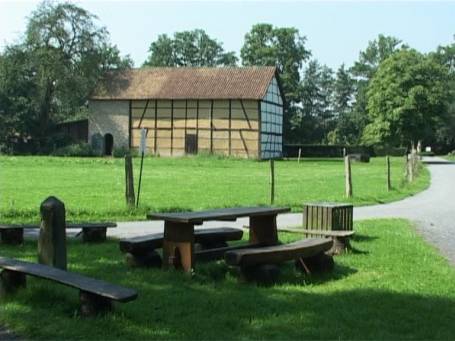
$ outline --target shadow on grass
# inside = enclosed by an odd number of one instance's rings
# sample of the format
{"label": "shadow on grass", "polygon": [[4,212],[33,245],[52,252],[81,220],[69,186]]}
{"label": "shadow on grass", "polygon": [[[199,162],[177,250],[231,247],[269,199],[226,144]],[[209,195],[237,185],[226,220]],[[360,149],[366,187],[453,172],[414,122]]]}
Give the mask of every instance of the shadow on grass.
{"label": "shadow on grass", "polygon": [[373,236],[364,234],[355,233],[350,239],[356,242],[370,242],[375,240],[379,238],[377,236]]}
{"label": "shadow on grass", "polygon": [[[14,309],[15,320],[26,322],[23,331],[38,338],[91,338],[128,339],[151,338],[194,339],[228,339],[237,338],[294,339],[298,338],[327,339],[452,339],[455,334],[455,324],[451,323],[455,312],[455,301],[436,297],[399,293],[390,291],[362,288],[324,293],[304,290],[290,292],[287,286],[263,288],[235,283],[217,288],[209,286],[189,286],[185,283],[175,283],[166,290],[153,290],[132,303],[117,306],[115,313],[93,319],[80,319],[66,307],[66,303],[75,303],[74,299],[65,298],[59,294],[54,296],[44,291],[36,291],[28,297],[32,302],[21,302],[25,306],[33,305],[31,309]],[[40,311],[45,314],[52,312],[45,326],[34,325],[32,317]]]}

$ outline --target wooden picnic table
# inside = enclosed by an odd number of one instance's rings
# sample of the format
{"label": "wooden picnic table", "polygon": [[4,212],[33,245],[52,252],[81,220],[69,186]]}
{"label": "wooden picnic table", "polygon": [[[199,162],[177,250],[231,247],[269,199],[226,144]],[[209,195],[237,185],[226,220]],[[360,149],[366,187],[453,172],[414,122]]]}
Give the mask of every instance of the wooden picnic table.
{"label": "wooden picnic table", "polygon": [[289,212],[291,208],[285,207],[240,207],[236,208],[230,208],[190,212],[168,213],[148,213],[147,218],[153,220],[164,220],[163,262],[163,267],[173,266],[188,272],[193,269],[195,263],[194,240],[194,225],[200,225],[205,221],[212,221],[216,220],[225,221],[234,221],[238,218],[249,217],[249,226],[250,234],[249,243],[252,245],[261,245],[265,246],[276,245],[278,241],[276,221],[276,216],[281,213]]}

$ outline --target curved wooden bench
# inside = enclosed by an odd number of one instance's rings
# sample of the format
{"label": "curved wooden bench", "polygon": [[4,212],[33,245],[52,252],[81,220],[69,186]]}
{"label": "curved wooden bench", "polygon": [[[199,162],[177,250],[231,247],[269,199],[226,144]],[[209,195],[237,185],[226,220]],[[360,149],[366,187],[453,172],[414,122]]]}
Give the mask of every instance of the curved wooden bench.
{"label": "curved wooden bench", "polygon": [[[163,233],[156,233],[143,236],[124,239],[120,240],[119,245],[121,251],[127,254],[126,257],[127,263],[132,266],[161,266],[161,258],[154,250],[162,247],[164,237]],[[202,250],[227,247],[227,241],[241,240],[243,236],[243,232],[241,229],[226,227],[217,228],[199,229],[194,230],[195,242],[201,244]]]}
{"label": "curved wooden bench", "polygon": [[0,257],[0,268],[4,269],[0,275],[0,293],[4,295],[15,291],[19,288],[26,286],[26,275],[37,277],[49,280],[71,287],[76,288],[80,290],[80,312],[84,315],[92,315],[112,309],[112,301],[124,302],[128,302],[136,299],[138,294],[135,290],[88,277],[75,273],[66,271],[45,265],[41,264],[27,262],[10,258]]}
{"label": "curved wooden bench", "polygon": [[240,267],[242,275],[248,280],[250,279],[262,281],[268,281],[272,277],[276,277],[277,268],[272,266],[273,265],[292,260],[296,260],[296,266],[308,273],[333,267],[333,258],[324,254],[332,247],[333,241],[326,238],[309,238],[287,244],[252,248],[229,251],[225,253],[225,260],[228,265]]}
{"label": "curved wooden bench", "polygon": [[[86,222],[88,223],[67,223],[66,228],[69,229],[82,229],[82,238],[83,242],[101,242],[106,240],[106,236],[107,228],[113,228],[117,227],[117,223],[109,222],[92,223]],[[0,235],[2,243],[9,244],[22,244],[23,242],[24,229],[39,229],[41,225],[21,224],[0,224]]]}

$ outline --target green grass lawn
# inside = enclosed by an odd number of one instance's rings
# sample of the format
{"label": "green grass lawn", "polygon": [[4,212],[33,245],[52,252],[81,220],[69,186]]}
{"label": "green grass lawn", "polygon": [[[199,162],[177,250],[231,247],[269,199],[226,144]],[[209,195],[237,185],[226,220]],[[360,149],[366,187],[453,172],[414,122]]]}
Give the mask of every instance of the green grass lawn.
{"label": "green grass lawn", "polygon": [[[157,158],[146,158],[145,162],[140,207],[136,210],[128,210],[125,205],[124,190],[124,163],[123,159],[97,158],[16,157],[0,157],[0,221],[21,223],[38,221],[39,204],[49,195],[55,195],[65,202],[68,220],[130,220],[145,219],[146,211],[176,211],[251,205],[269,205],[269,163],[250,160],[226,159],[211,157]],[[344,165],[342,159],[305,159],[299,164],[295,161],[276,161],[276,196],[275,205],[291,206],[294,211],[300,211],[303,202],[320,201],[352,202],[357,205],[381,203],[397,200],[420,191],[429,185],[429,174],[425,168],[415,183],[410,185],[403,182],[403,158],[392,158],[392,192],[386,192],[385,158],[372,158],[370,163],[352,163],[354,197],[351,201],[344,198]],[[137,183],[140,159],[135,159],[134,163]]]}
{"label": "green grass lawn", "polygon": [[[270,287],[264,287],[238,282],[234,273],[221,261],[198,265],[194,277],[179,272],[156,269],[128,269],[115,241],[96,245],[86,245],[77,240],[68,243],[70,270],[137,289],[140,295],[136,301],[118,305],[112,314],[92,319],[78,317],[78,291],[42,280],[28,277],[28,287],[14,295],[2,300],[0,306],[0,322],[26,338],[41,339],[234,339],[453,339],[455,332],[455,270],[431,247],[418,236],[407,221],[390,219],[359,222],[354,225],[357,233],[352,243],[355,251],[335,258],[335,270],[329,274],[310,277],[295,271],[291,263],[284,265],[280,283]],[[36,242],[29,241],[22,247],[0,245],[2,255],[36,261]],[[280,234],[280,240],[285,241],[300,238],[298,234]]]}

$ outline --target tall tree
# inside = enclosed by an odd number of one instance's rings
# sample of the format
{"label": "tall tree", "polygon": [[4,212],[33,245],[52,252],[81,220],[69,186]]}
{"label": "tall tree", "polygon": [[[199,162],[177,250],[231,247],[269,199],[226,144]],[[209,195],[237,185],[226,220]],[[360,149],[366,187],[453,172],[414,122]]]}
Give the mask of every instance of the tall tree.
{"label": "tall tree", "polygon": [[367,48],[359,53],[359,60],[355,62],[350,71],[354,78],[356,91],[351,122],[355,123],[356,135],[356,142],[360,142],[363,130],[368,123],[369,117],[367,111],[367,90],[369,82],[375,74],[381,62],[383,61],[396,52],[407,47],[402,41],[395,37],[391,36],[386,36],[381,34],[374,40],[369,42]]}
{"label": "tall tree", "polygon": [[[9,46],[3,56],[2,79],[3,89],[12,99],[2,115],[9,116],[8,121],[13,122],[12,116],[20,116],[16,110],[19,105],[23,112],[31,111],[27,121],[15,127],[23,130],[15,133],[16,135],[32,137],[42,150],[47,143],[52,124],[69,117],[80,111],[100,77],[109,69],[130,67],[132,63],[129,58],[121,58],[118,49],[110,44],[106,29],[96,24],[96,17],[85,10],[71,3],[56,3],[47,1],[40,4],[30,17],[23,41],[16,45]],[[13,94],[10,89],[16,89]]]}
{"label": "tall tree", "polygon": [[337,71],[333,89],[334,93],[333,98],[333,109],[336,117],[337,117],[335,129],[329,133],[328,141],[333,144],[352,144],[356,142],[356,135],[359,135],[356,131],[356,118],[352,109],[355,91],[355,83],[348,70],[347,71],[343,63]]}
{"label": "tall tree", "polygon": [[447,68],[448,72],[448,78],[447,88],[450,93],[447,106],[448,108],[446,118],[437,129],[436,134],[436,140],[439,145],[440,152],[455,151],[455,43],[444,46],[439,46],[435,52],[431,54],[431,57],[434,61]]}
{"label": "tall tree", "polygon": [[245,40],[241,50],[242,65],[247,66],[276,66],[280,73],[280,77],[283,90],[286,100],[284,111],[284,135],[287,140],[295,140],[294,134],[300,123],[298,102],[299,103],[301,99],[301,89],[300,84],[302,69],[305,61],[309,59],[311,53],[305,46],[306,37],[301,35],[296,28],[276,27],[270,24],[261,23],[254,25],[250,31],[245,36]]}
{"label": "tall tree", "polygon": [[300,123],[298,131],[299,141],[309,143],[325,143],[327,140],[327,133],[332,130],[335,122],[333,108],[333,83],[334,85],[333,71],[325,65],[321,65],[315,60],[311,60],[305,70],[301,84],[301,114]]}
{"label": "tall tree", "polygon": [[167,66],[171,67],[182,66],[207,66],[211,67],[218,66],[234,66],[238,63],[234,52],[225,52],[221,43],[210,37],[203,29],[196,29],[192,31],[175,32],[173,38],[165,34],[159,35],[157,40],[151,43],[149,50],[149,54],[148,59],[144,62],[144,66]]}
{"label": "tall tree", "polygon": [[299,103],[300,98],[299,87],[300,77],[304,62],[310,57],[310,51],[306,49],[305,44],[306,38],[300,35],[296,28],[275,27],[269,24],[256,24],[245,36],[245,42],[241,49],[242,64],[246,66],[254,65],[269,66],[276,66],[280,72],[282,83],[286,98],[289,104]]}
{"label": "tall tree", "polygon": [[381,63],[368,88],[368,111],[371,121],[364,130],[363,139],[366,144],[405,145],[419,141],[430,142],[434,137],[435,129],[446,111],[447,99],[449,95],[447,87],[447,68],[435,63],[433,59],[425,56],[414,50],[402,50],[392,55]]}

